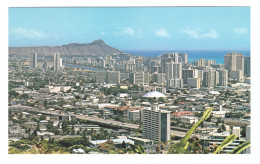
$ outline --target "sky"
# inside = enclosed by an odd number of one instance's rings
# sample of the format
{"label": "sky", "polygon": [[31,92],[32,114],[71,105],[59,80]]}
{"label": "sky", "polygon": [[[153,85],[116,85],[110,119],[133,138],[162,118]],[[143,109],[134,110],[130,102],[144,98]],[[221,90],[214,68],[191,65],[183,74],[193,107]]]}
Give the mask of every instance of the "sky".
{"label": "sky", "polygon": [[43,46],[58,46],[73,43],[88,43],[101,38],[107,44],[115,48],[122,50],[250,50],[250,7],[120,7],[116,8],[110,7],[53,8],[48,8],[9,8],[8,29],[9,41],[8,43],[10,47]]}

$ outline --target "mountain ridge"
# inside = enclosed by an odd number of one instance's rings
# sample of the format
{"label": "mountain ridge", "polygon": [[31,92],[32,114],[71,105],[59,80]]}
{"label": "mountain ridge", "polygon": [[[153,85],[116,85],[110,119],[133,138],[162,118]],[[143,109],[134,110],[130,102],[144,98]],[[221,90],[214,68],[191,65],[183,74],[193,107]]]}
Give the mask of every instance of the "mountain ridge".
{"label": "mountain ridge", "polygon": [[55,53],[60,53],[60,54],[65,56],[70,55],[76,55],[97,56],[101,56],[112,55],[112,54],[121,52],[123,52],[106,44],[101,38],[90,43],[72,43],[64,45],[58,46],[45,46],[25,47],[9,47],[8,55],[9,54],[21,55],[28,56],[30,52],[31,53],[34,52],[43,55],[49,56],[54,54]]}

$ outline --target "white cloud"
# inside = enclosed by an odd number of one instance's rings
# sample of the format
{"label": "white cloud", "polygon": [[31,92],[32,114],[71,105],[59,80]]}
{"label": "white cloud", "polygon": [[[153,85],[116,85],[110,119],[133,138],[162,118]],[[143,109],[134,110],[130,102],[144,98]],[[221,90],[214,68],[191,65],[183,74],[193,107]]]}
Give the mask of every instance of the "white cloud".
{"label": "white cloud", "polygon": [[184,29],[182,29],[181,32],[186,34],[190,37],[199,39],[202,38],[208,38],[217,39],[219,34],[213,29],[209,31],[211,32],[206,32],[202,33],[198,31],[200,30],[198,30],[188,28]]}
{"label": "white cloud", "polygon": [[18,29],[10,30],[10,34],[14,36],[14,37],[18,39],[22,38],[33,39],[39,39],[48,38],[59,39],[59,35],[58,34],[50,33],[45,33],[35,29],[30,29],[20,28],[16,28]]}
{"label": "white cloud", "polygon": [[158,36],[163,37],[169,38],[172,36],[167,32],[168,31],[162,28],[158,30],[154,33]]}
{"label": "white cloud", "polygon": [[128,35],[134,37],[141,37],[142,35],[142,31],[138,30],[134,30],[133,28],[129,27],[119,27],[115,29],[119,30],[118,31],[113,33],[116,35]]}
{"label": "white cloud", "polygon": [[139,37],[141,37],[143,33],[141,30],[137,30],[136,32],[136,36]]}
{"label": "white cloud", "polygon": [[236,28],[232,31],[238,34],[246,34],[248,32],[247,28]]}
{"label": "white cloud", "polygon": [[46,36],[46,34],[37,30],[33,29],[18,28],[11,31],[11,33],[15,36],[17,37],[15,38],[33,38],[31,39],[40,38],[45,38]]}
{"label": "white cloud", "polygon": [[107,33],[104,32],[99,33],[103,36]]}

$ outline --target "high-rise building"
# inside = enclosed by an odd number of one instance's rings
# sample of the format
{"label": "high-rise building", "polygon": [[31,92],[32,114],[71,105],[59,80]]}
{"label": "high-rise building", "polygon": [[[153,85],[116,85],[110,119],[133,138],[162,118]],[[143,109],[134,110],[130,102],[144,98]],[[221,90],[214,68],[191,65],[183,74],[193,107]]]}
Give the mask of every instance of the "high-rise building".
{"label": "high-rise building", "polygon": [[160,92],[164,94],[166,94],[166,88],[164,87],[155,87],[155,91]]}
{"label": "high-rise building", "polygon": [[179,53],[178,63],[179,62],[183,64],[181,65],[184,65],[188,63],[188,54],[186,53]]}
{"label": "high-rise building", "polygon": [[164,73],[165,73],[166,62],[171,62],[169,61],[178,62],[178,53],[165,53],[161,55],[161,72]]}
{"label": "high-rise building", "polygon": [[157,66],[158,66],[158,60],[151,60],[150,63],[150,67]]}
{"label": "high-rise building", "polygon": [[166,81],[166,87],[167,89],[174,88],[183,88],[183,79],[170,79]]}
{"label": "high-rise building", "polygon": [[152,76],[152,81],[160,85],[164,85],[165,83],[165,74],[163,73],[153,73]]}
{"label": "high-rise building", "polygon": [[153,66],[151,67],[150,68],[150,73],[158,73],[159,71],[159,67],[157,66]]}
{"label": "high-rise building", "polygon": [[237,138],[239,141],[240,137],[240,127],[235,127],[234,125],[232,132]]}
{"label": "high-rise building", "polygon": [[141,85],[149,84],[149,73],[140,72],[137,72],[133,73],[129,73],[129,80],[132,84]]}
{"label": "high-rise building", "polygon": [[130,60],[131,56],[130,54],[126,53],[117,53],[116,56],[116,62],[119,63],[125,62],[129,60]]}
{"label": "high-rise building", "polygon": [[187,78],[187,86],[193,88],[200,88],[200,78]]}
{"label": "high-rise building", "polygon": [[202,82],[204,78],[203,77],[203,70],[198,70],[198,77],[200,80],[200,82]]}
{"label": "high-rise building", "polygon": [[231,79],[234,80],[240,81],[244,78],[243,73],[241,70],[232,70],[231,73]]}
{"label": "high-rise building", "polygon": [[[247,126],[246,127],[246,141],[250,141],[251,139],[251,126],[249,125]],[[250,147],[246,149],[246,154],[250,154]]]}
{"label": "high-rise building", "polygon": [[251,66],[250,61],[250,57],[244,57],[244,74],[246,77],[250,77],[250,64]]}
{"label": "high-rise building", "polygon": [[200,67],[209,66],[216,64],[216,60],[205,60],[204,58],[200,58],[202,59],[196,60],[194,61],[194,65],[197,66],[202,66]]}
{"label": "high-rise building", "polygon": [[106,66],[106,60],[104,58],[102,61],[102,68],[105,68]]}
{"label": "high-rise building", "polygon": [[197,78],[198,76],[198,70],[196,69],[183,69],[182,72],[183,83],[186,84],[187,84],[187,79],[190,78]]}
{"label": "high-rise building", "polygon": [[205,66],[210,66],[216,64],[216,60],[205,60]]}
{"label": "high-rise building", "polygon": [[224,66],[226,70],[227,68],[228,72],[228,76],[231,77],[231,73],[232,71],[236,71],[241,70],[244,76],[244,57],[241,53],[237,53],[233,52],[231,53],[229,53],[224,56]]}
{"label": "high-rise building", "polygon": [[112,56],[106,56],[105,59],[106,63],[110,63],[112,59]]}
{"label": "high-rise building", "polygon": [[60,54],[58,53],[54,53],[54,60],[53,58],[54,66],[54,71],[56,71],[60,70],[61,66],[60,63],[61,65],[61,61]]}
{"label": "high-rise building", "polygon": [[180,63],[176,63],[172,61],[168,62],[166,62],[165,65],[165,72],[166,80],[173,79],[182,79],[182,64]]}
{"label": "high-rise building", "polygon": [[44,61],[43,66],[42,66],[44,70],[47,70],[48,67],[47,62],[48,61]]}
{"label": "high-rise building", "polygon": [[219,84],[217,85],[222,86],[227,86],[228,84],[228,70],[222,69],[217,70],[219,73]]}
{"label": "high-rise building", "polygon": [[205,66],[205,60],[206,59],[202,58],[198,60],[196,60],[194,61],[194,65],[197,66],[201,66],[201,67]]}
{"label": "high-rise building", "polygon": [[126,67],[126,71],[131,71],[129,72],[134,71],[135,71],[136,67],[135,60],[129,60],[128,62],[127,60]]}
{"label": "high-rise building", "polygon": [[110,84],[116,84],[120,83],[120,71],[108,71],[107,74],[107,83]]}
{"label": "high-rise building", "polygon": [[29,62],[29,67],[33,69],[36,69],[37,67],[37,53],[30,53]]}
{"label": "high-rise building", "polygon": [[165,65],[165,70],[166,86],[168,88],[183,88],[182,70],[182,65],[181,63],[177,63],[173,61],[169,61],[171,62],[166,62]]}
{"label": "high-rise building", "polygon": [[151,106],[153,107],[148,107],[141,109],[143,110],[142,123],[143,121],[142,136],[143,138],[153,140],[155,141],[166,142],[170,140],[170,111],[162,110],[160,110],[158,106]]}
{"label": "high-rise building", "polygon": [[141,110],[128,110],[128,114],[127,115],[128,119],[133,120],[131,121],[140,120],[141,116]]}
{"label": "high-rise building", "polygon": [[175,63],[181,63],[183,67],[184,64],[187,64],[188,58],[188,57],[187,53],[180,53],[174,52],[176,53],[165,53],[161,55],[161,71],[162,73],[166,73],[165,71],[166,63],[169,62],[173,61]]}
{"label": "high-rise building", "polygon": [[219,77],[219,73],[217,71],[213,70],[209,70],[205,72],[204,71],[203,80],[203,85],[206,87],[213,87],[218,85]]}
{"label": "high-rise building", "polygon": [[107,72],[105,71],[97,71],[96,74],[96,83],[104,83],[108,80],[106,79],[107,77]]}
{"label": "high-rise building", "polygon": [[217,69],[224,69],[224,65],[222,64],[211,64],[210,67]]}
{"label": "high-rise building", "polygon": [[120,83],[120,72],[118,71],[97,71],[96,74],[96,83],[100,83],[115,84]]}
{"label": "high-rise building", "polygon": [[120,72],[120,81],[122,81],[128,79],[129,79],[129,73],[126,73]]}

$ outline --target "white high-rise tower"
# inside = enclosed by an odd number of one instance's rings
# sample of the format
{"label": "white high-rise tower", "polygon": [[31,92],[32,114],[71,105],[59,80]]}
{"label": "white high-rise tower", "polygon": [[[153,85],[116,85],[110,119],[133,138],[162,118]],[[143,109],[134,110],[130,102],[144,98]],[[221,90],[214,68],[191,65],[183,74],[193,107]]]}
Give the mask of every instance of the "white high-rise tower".
{"label": "white high-rise tower", "polygon": [[36,69],[37,67],[37,53],[30,53],[29,62],[29,67],[33,69]]}
{"label": "white high-rise tower", "polygon": [[158,106],[154,106],[150,107],[147,107],[142,109],[143,111],[142,122],[143,120],[142,136],[143,138],[157,141],[168,142],[166,141],[170,140],[170,111],[164,110],[160,110]]}
{"label": "white high-rise tower", "polygon": [[54,53],[54,60],[53,58],[54,66],[54,71],[58,71],[59,70],[61,65],[60,66],[61,62],[60,59],[61,61],[60,56],[60,54],[58,53]]}

